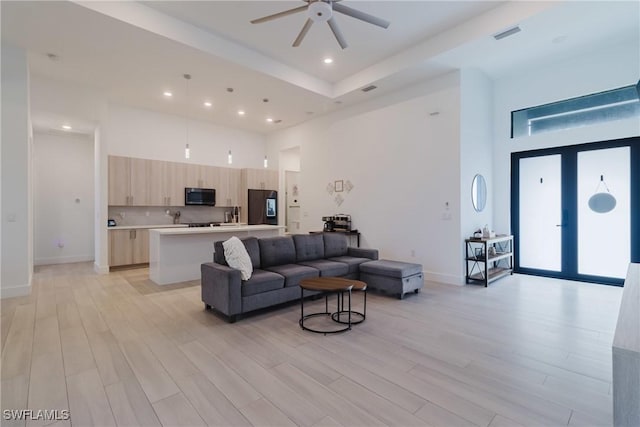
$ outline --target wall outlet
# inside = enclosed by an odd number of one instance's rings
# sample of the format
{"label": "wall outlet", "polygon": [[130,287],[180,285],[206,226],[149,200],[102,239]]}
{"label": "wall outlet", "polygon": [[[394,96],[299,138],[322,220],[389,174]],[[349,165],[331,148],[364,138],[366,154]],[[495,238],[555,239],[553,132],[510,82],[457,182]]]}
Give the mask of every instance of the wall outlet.
{"label": "wall outlet", "polygon": [[441,218],[443,220],[447,221],[452,220],[452,214],[449,212],[443,212]]}
{"label": "wall outlet", "polygon": [[145,214],[146,217],[149,217],[150,216],[150,212],[148,211],[146,211]]}

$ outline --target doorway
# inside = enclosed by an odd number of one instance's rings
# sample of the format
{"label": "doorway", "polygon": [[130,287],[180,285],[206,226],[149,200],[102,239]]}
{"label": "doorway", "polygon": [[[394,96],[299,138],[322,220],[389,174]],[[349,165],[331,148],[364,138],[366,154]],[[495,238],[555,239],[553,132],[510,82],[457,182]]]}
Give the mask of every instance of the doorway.
{"label": "doorway", "polygon": [[514,271],[521,273],[615,285],[623,284],[629,262],[640,262],[640,137],[619,140],[513,153],[511,160],[512,175],[511,196],[512,229],[514,234]]}

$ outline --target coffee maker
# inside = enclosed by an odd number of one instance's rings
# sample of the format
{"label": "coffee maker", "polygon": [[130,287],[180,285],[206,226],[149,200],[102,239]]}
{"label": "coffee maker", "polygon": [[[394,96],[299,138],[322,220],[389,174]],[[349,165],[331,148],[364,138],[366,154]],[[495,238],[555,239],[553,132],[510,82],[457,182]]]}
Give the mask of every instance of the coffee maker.
{"label": "coffee maker", "polygon": [[321,218],[325,222],[324,227],[324,231],[330,232],[337,231],[347,232],[351,231],[351,216],[343,214],[337,214],[333,216],[326,216]]}
{"label": "coffee maker", "polygon": [[334,221],[332,216],[326,216],[321,218],[324,222],[324,226],[323,231],[328,232],[330,232],[334,231],[335,227],[335,221]]}

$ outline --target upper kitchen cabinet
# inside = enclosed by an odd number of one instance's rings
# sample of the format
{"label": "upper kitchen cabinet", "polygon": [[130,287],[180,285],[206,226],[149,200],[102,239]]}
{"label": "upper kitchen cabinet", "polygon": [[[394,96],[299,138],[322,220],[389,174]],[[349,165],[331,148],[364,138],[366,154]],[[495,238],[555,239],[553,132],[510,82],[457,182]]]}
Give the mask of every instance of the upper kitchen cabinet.
{"label": "upper kitchen cabinet", "polygon": [[108,204],[115,206],[144,206],[149,205],[149,188],[148,184],[149,164],[149,160],[116,156],[109,156],[109,196]]}
{"label": "upper kitchen cabinet", "polygon": [[148,167],[149,172],[148,187],[148,206],[184,206],[184,186],[186,170],[185,164],[172,162],[150,160]]}
{"label": "upper kitchen cabinet", "polygon": [[123,206],[129,205],[130,197],[130,159],[126,157],[113,156],[109,156],[108,161],[108,205]]}
{"label": "upper kitchen cabinet", "polygon": [[241,170],[231,168],[217,167],[218,177],[217,186],[213,187],[216,189],[216,205],[225,207],[236,206],[240,205],[240,193]]}
{"label": "upper kitchen cabinet", "polygon": [[182,163],[170,162],[165,162],[165,171],[162,178],[164,183],[164,192],[163,197],[167,198],[166,202],[162,205],[167,206],[184,206],[184,190],[186,186],[186,177],[187,169],[190,165]]}
{"label": "upper kitchen cabinet", "polygon": [[218,169],[212,166],[198,165],[185,164],[187,169],[185,187],[206,188],[215,188],[218,180]]}
{"label": "upper kitchen cabinet", "polygon": [[251,189],[257,189],[278,190],[278,172],[274,170],[264,169],[242,169],[242,185],[244,190]]}

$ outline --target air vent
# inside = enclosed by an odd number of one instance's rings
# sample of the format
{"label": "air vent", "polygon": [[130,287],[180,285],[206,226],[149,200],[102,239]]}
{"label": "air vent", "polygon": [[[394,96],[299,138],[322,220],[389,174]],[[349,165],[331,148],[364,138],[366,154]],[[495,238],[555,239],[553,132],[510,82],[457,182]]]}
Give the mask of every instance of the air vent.
{"label": "air vent", "polygon": [[373,90],[377,88],[377,86],[373,85],[371,85],[361,89],[364,92],[368,92]]}
{"label": "air vent", "polygon": [[516,26],[511,28],[497,34],[493,36],[497,41],[515,34],[521,31],[520,26]]}

